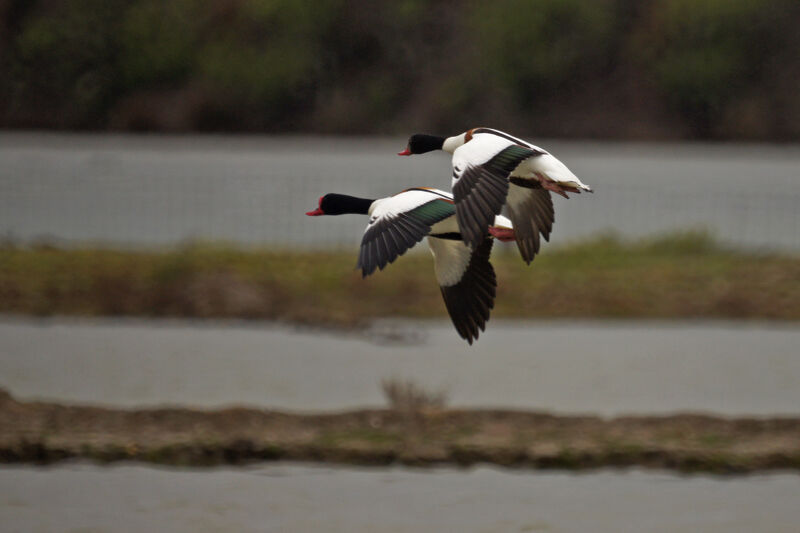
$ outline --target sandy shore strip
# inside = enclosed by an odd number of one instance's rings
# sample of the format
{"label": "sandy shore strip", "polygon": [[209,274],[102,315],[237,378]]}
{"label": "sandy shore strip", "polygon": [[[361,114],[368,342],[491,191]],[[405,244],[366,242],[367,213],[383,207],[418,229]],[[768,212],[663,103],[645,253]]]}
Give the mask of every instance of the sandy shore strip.
{"label": "sandy shore strip", "polygon": [[632,416],[607,419],[593,416],[561,416],[547,413],[506,410],[410,409],[373,409],[321,414],[298,414],[248,408],[201,410],[185,408],[119,409],[18,401],[5,391],[0,392],[0,458],[1,462],[44,464],[73,458],[88,459],[103,463],[124,460],[184,466],[205,466],[281,460],[367,465],[405,464],[418,466],[491,464],[517,468],[568,469],[633,466],[690,472],[741,473],[780,469],[800,470],[800,417],[762,418],[730,418],[693,414],[662,416]]}

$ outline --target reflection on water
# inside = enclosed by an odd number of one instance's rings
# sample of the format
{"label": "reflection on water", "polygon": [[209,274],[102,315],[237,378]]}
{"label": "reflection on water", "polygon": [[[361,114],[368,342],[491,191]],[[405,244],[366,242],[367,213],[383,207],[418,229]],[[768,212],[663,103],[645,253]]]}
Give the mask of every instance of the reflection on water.
{"label": "reflection on water", "polygon": [[796,533],[800,517],[797,496],[800,492],[800,475],[790,474],[727,478],[681,477],[663,473],[606,471],[584,474],[514,472],[482,467],[472,470],[440,469],[422,472],[401,468],[374,470],[275,464],[244,469],[167,470],[138,466],[97,467],[86,465],[64,465],[49,469],[0,468],[0,517],[5,531],[147,531],[198,532],[237,531],[394,532],[439,531],[482,532],[486,531],[655,533],[660,532],[748,533],[759,531]]}
{"label": "reflection on water", "polygon": [[[350,138],[206,136],[152,136],[0,133],[0,234],[25,240],[42,236],[81,241],[97,240],[120,244],[161,244],[196,238],[271,245],[356,245],[365,225],[359,217],[339,217],[327,225],[303,215],[326,192],[340,192],[375,198],[390,195],[412,186],[450,187],[449,160],[444,152],[403,159],[394,154],[407,143],[405,138]],[[708,228],[725,241],[739,245],[783,247],[800,250],[800,150],[797,146],[722,144],[659,144],[597,143],[540,140],[597,192],[566,200],[557,196],[553,244],[611,229],[628,236],[692,227]]]}
{"label": "reflection on water", "polygon": [[424,386],[447,389],[451,406],[497,406],[604,414],[672,412],[678,410],[708,411],[719,414],[797,414],[800,409],[800,327],[741,322],[672,323],[644,322],[495,322],[472,348],[464,344],[446,322],[384,322],[366,335],[295,329],[266,324],[163,321],[87,321],[63,319],[39,321],[7,319],[0,323],[0,384],[21,399],[36,398],[121,405],[149,405],[167,403],[212,406],[237,403],[301,410],[329,410],[384,405],[379,382],[386,377],[409,378]]}

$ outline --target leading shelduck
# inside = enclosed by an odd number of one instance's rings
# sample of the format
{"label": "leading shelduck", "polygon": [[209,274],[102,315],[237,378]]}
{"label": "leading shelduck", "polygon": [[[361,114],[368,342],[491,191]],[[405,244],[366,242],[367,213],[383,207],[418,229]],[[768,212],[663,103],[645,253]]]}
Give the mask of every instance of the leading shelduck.
{"label": "leading shelduck", "polygon": [[426,237],[434,258],[434,270],[448,312],[459,335],[471,344],[484,329],[494,303],[496,291],[496,276],[489,260],[494,237],[504,241],[514,240],[514,231],[510,220],[502,216],[496,216],[481,238],[472,240],[472,244],[465,244],[457,223],[453,195],[443,191],[429,188],[412,188],[390,197],[375,199],[366,199],[340,194],[327,194],[319,198],[318,208],[305,214],[311,216],[353,214],[369,215],[369,221],[361,243],[357,266],[365,277],[384,267]]}
{"label": "leading shelduck", "polygon": [[513,225],[515,238],[522,257],[529,265],[540,248],[540,235],[548,241],[554,220],[554,212],[550,191],[566,197],[568,193],[593,192],[560,161],[542,148],[498,130],[482,127],[468,130],[462,134],[447,138],[424,134],[412,134],[405,150],[397,154],[405,156],[439,150],[452,153],[452,188],[456,209],[456,217],[465,242],[475,248],[483,239],[496,215],[505,207]]}

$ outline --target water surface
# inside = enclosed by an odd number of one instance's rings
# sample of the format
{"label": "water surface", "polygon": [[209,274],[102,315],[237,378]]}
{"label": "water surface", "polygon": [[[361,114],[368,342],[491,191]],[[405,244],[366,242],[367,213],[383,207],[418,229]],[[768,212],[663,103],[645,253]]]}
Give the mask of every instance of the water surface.
{"label": "water surface", "polygon": [[611,471],[583,474],[515,472],[483,467],[470,470],[437,469],[423,472],[402,468],[380,470],[277,464],[240,469],[169,470],[138,466],[101,467],[73,464],[44,469],[26,468],[0,468],[0,518],[4,531],[36,532],[45,531],[137,532],[142,531],[199,532],[304,531],[327,532],[369,531],[374,533],[432,531],[483,532],[660,532],[749,533],[758,531],[796,533],[800,517],[797,496],[800,492],[800,476],[791,473],[729,478],[683,477],[662,473],[635,471],[623,474]]}
{"label": "water surface", "polygon": [[[384,197],[415,185],[450,189],[450,161],[442,152],[413,157],[398,157],[394,154],[405,146],[406,138],[85,135],[81,134],[0,133],[0,235],[26,240],[44,237],[67,243],[101,241],[118,245],[172,244],[188,239],[207,239],[277,246],[357,246],[366,221],[356,216],[322,220],[303,216],[325,192],[338,192],[370,198]],[[795,145],[672,143],[659,144],[535,140],[565,162],[582,180],[595,188],[596,194],[555,200],[556,218],[552,242],[559,243],[612,230],[629,237],[690,227],[708,229],[725,241],[739,246],[800,249],[800,149]]]}
{"label": "water surface", "polygon": [[526,322],[495,321],[471,348],[458,337],[449,323],[388,321],[361,335],[297,329],[266,324],[127,320],[7,320],[0,322],[0,384],[18,397],[127,406],[169,404],[209,406],[244,404],[296,410],[332,410],[385,405],[379,383],[385,378],[410,379],[431,389],[445,389],[453,406],[508,407],[615,415],[625,413],[661,413],[690,410],[735,415],[800,415],[800,327],[765,323],[729,322],[682,323],[662,322],[582,322],[560,321]]}

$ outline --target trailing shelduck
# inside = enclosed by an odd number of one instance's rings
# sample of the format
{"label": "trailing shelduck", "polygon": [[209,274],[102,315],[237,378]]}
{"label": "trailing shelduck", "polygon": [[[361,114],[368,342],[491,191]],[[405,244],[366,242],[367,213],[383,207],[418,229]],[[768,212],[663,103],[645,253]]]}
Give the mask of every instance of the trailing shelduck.
{"label": "trailing shelduck", "polygon": [[410,138],[406,149],[398,154],[406,156],[440,150],[453,154],[452,190],[454,195],[457,221],[466,243],[474,246],[481,242],[495,216],[505,207],[513,225],[516,241],[523,259],[530,265],[540,247],[539,233],[547,241],[555,219],[550,191],[566,197],[568,192],[579,193],[583,190],[592,192],[591,188],[583,183],[560,161],[543,149],[503,132],[489,128],[474,128],[456,136],[446,138],[432,135],[414,134]]}
{"label": "trailing shelduck", "polygon": [[[456,211],[452,194],[443,191],[429,188],[412,188],[390,197],[378,199],[367,199],[339,194],[328,194],[321,197],[317,209],[306,213],[310,216],[352,214],[369,215],[369,221],[361,243],[357,266],[365,277],[384,267],[426,237],[434,258],[434,270],[448,312],[459,335],[471,344],[485,328],[496,293],[496,279],[493,267],[489,261],[493,240],[487,231],[475,245],[465,245],[456,220]],[[514,231],[510,220],[502,216],[496,216],[491,227],[491,235],[503,241],[514,241]]]}

